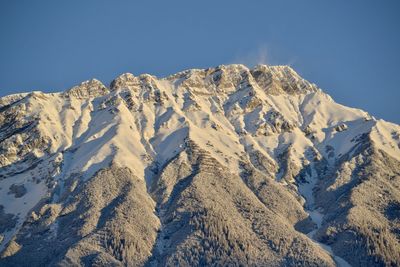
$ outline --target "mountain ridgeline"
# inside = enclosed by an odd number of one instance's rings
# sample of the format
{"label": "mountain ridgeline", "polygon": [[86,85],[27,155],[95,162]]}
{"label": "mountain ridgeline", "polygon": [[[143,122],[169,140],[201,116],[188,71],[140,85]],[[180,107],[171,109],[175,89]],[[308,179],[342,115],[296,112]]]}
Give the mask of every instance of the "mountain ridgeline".
{"label": "mountain ridgeline", "polygon": [[161,79],[147,74],[136,76],[128,73],[117,77],[108,88],[97,80],[86,81],[64,92],[54,93],[33,92],[0,97],[0,266],[400,266],[400,126],[372,117],[366,112],[340,105],[315,85],[303,79],[291,67],[260,65],[250,69],[242,65],[223,65],[214,68],[187,70]]}

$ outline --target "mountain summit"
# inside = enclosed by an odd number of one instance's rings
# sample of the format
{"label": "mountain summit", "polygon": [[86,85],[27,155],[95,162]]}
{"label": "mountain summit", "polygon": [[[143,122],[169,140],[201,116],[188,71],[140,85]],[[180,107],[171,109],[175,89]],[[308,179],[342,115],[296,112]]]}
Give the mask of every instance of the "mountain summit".
{"label": "mountain summit", "polygon": [[94,79],[59,93],[36,92],[6,96],[0,99],[0,266],[305,266],[400,266],[400,126],[374,118],[366,112],[338,104],[315,85],[303,79],[291,67],[260,65],[250,69],[243,65],[222,65],[214,68],[188,70],[163,78],[145,74],[138,76],[127,73],[116,78],[109,87]]}

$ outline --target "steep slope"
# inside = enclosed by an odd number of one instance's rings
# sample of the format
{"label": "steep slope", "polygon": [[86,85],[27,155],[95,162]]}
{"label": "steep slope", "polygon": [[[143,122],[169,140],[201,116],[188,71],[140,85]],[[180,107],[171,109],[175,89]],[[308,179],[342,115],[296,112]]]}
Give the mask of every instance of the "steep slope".
{"label": "steep slope", "polygon": [[372,118],[367,112],[338,105],[316,86],[303,79],[289,66],[260,66],[250,69],[242,65],[229,65],[214,68],[187,70],[161,79],[147,74],[137,76],[124,74],[114,80],[108,88],[96,80],[87,81],[64,92],[47,94],[40,92],[7,96],[0,99],[0,264],[8,266],[78,266],[82,265],[145,266],[252,265],[295,266],[395,266],[400,264],[399,222],[400,192],[400,126]]}

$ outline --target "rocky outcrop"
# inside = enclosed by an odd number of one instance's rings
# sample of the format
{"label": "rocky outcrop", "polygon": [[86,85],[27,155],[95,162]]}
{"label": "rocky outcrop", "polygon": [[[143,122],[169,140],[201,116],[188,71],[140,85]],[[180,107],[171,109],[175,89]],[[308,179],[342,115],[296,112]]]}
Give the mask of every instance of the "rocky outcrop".
{"label": "rocky outcrop", "polygon": [[72,88],[65,92],[65,96],[70,97],[74,97],[80,99],[90,98],[97,97],[105,95],[109,93],[109,89],[105,86],[99,81],[95,79],[94,79],[87,81],[83,82],[79,85]]}

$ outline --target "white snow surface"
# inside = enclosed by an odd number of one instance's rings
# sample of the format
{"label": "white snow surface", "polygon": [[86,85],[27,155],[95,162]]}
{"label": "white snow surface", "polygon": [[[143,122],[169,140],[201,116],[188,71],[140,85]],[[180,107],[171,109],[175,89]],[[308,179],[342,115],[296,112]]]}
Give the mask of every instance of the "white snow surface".
{"label": "white snow surface", "polygon": [[[34,177],[39,176],[43,178],[52,177],[59,185],[72,174],[80,175],[83,180],[90,179],[96,172],[112,163],[130,168],[138,177],[145,179],[145,169],[156,162],[160,167],[185,149],[185,140],[190,139],[233,172],[240,173],[240,161],[247,157],[245,152],[256,150],[272,161],[278,162],[278,158],[289,146],[291,162],[301,168],[311,161],[307,151],[313,150],[319,156],[325,157],[332,165],[342,156],[356,148],[363,136],[369,138],[375,147],[384,151],[394,158],[400,159],[400,126],[381,120],[377,121],[364,111],[343,106],[334,102],[331,97],[301,78],[289,67],[257,66],[271,73],[272,83],[279,87],[285,78],[298,92],[287,93],[281,88],[278,94],[272,94],[264,84],[255,80],[250,74],[251,70],[242,65],[229,65],[205,70],[188,70],[163,78],[146,75],[135,76],[131,74],[124,74],[117,78],[117,85],[109,90],[96,89],[100,82],[93,80],[73,88],[76,95],[65,93],[41,93],[19,94],[0,98],[0,108],[20,102],[26,110],[26,119],[38,118],[37,131],[50,142],[50,152],[38,149],[34,153],[44,161],[34,169],[17,175],[9,175],[0,181],[0,205],[4,206],[5,212],[16,215],[21,223],[33,207],[43,198],[50,195],[54,188],[46,186],[44,180],[37,183]],[[316,182],[311,179],[308,184],[299,186],[299,191],[310,206],[310,215],[320,228],[322,221],[322,214],[312,210],[313,202],[312,189]],[[24,184],[28,192],[23,197],[15,198],[7,192],[12,184]],[[62,163],[61,170],[52,169],[44,173],[41,168],[59,156]],[[11,234],[7,234],[0,246],[4,246],[17,231],[17,226]],[[7,165],[18,164],[18,158],[8,161]],[[89,94],[85,94],[88,84],[92,86]],[[0,174],[6,166],[0,166]]]}

